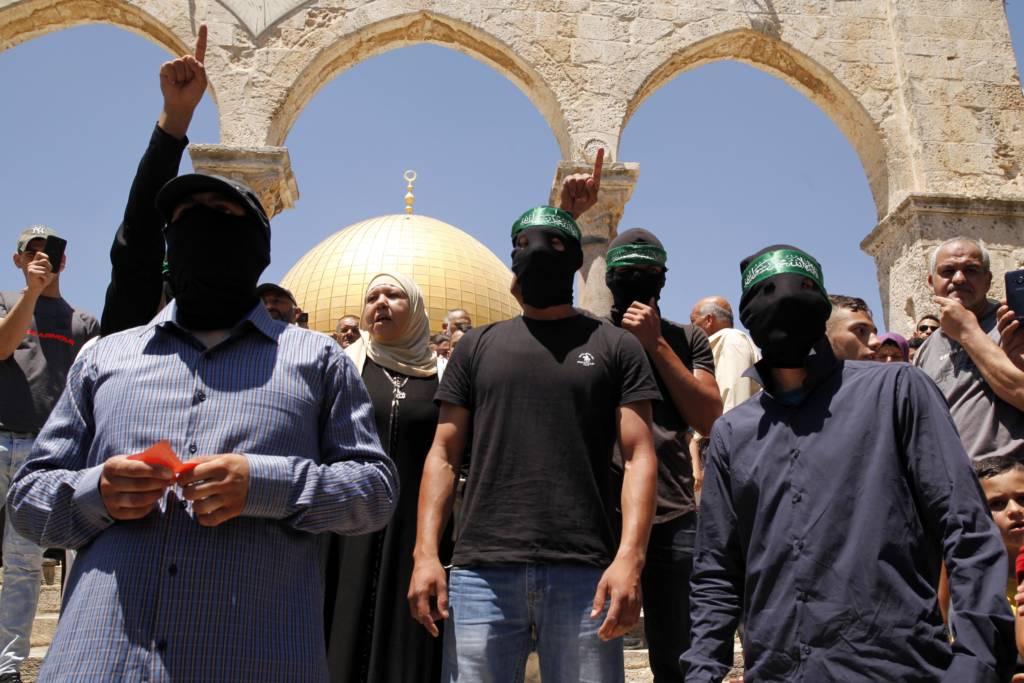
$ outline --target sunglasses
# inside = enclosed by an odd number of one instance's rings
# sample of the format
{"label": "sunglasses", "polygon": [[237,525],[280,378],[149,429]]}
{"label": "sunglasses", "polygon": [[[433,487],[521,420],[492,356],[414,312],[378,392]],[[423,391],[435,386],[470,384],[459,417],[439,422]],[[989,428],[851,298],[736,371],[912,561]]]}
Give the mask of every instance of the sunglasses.
{"label": "sunglasses", "polygon": [[931,331],[933,332],[939,329],[939,326],[921,325],[916,329],[920,332],[926,332]]}

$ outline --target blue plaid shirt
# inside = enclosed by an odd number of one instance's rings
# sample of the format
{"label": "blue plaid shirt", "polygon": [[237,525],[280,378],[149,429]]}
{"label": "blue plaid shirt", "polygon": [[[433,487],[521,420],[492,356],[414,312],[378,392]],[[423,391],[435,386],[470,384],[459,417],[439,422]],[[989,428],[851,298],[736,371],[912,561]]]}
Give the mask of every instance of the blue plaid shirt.
{"label": "blue plaid shirt", "polygon": [[[256,306],[223,343],[208,350],[173,320],[173,303],[149,324],[106,337],[81,354],[70,371],[67,388],[11,486],[8,508],[18,531],[43,546],[80,550],[68,579],[63,613],[39,681],[321,681],[327,678],[322,615],[323,579],[318,558],[323,532],[362,535],[387,523],[399,494],[396,470],[380,446],[367,393],[351,362],[330,337],[271,320],[262,306]],[[139,521],[114,521],[108,516],[97,486],[103,462],[111,456],[139,452],[165,437],[182,459],[231,452],[247,454],[250,470],[249,490],[242,516],[210,529],[196,523],[190,505],[171,488],[156,511]]]}

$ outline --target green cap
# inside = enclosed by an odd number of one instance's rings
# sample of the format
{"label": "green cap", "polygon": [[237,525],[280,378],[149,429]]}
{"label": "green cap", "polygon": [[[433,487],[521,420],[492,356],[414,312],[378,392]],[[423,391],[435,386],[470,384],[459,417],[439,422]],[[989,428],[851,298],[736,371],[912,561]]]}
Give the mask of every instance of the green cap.
{"label": "green cap", "polygon": [[549,206],[539,206],[524,212],[513,225],[511,234],[513,241],[518,233],[528,229],[538,227],[555,229],[579,243],[581,242],[581,231],[571,214],[561,209]]}
{"label": "green cap", "polygon": [[667,254],[665,250],[657,245],[642,243],[628,243],[609,249],[606,255],[606,269],[621,267],[630,267],[650,265],[665,267],[667,260]]}
{"label": "green cap", "polygon": [[783,274],[794,274],[803,276],[812,280],[817,286],[822,295],[827,299],[827,292],[825,288],[821,266],[815,259],[805,252],[794,249],[780,249],[763,254],[749,263],[742,273],[742,292],[744,296],[757,284],[773,276]]}

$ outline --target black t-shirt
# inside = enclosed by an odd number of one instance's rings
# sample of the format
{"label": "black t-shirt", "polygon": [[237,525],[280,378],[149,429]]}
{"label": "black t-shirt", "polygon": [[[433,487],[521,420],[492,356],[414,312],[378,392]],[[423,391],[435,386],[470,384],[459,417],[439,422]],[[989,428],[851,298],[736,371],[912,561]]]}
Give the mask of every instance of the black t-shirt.
{"label": "black t-shirt", "polygon": [[517,318],[473,329],[462,338],[445,371],[436,399],[467,408],[472,412],[472,434],[469,443],[470,465],[453,561],[457,565],[537,562],[542,563],[567,562],[606,566],[616,552],[610,520],[621,490],[609,464],[618,435],[616,410],[620,405],[661,398],[642,345],[631,335],[611,324],[583,315],[552,321]]}
{"label": "black t-shirt", "polygon": [[[692,462],[685,439],[689,427],[677,409],[656,367],[652,363],[652,369],[664,400],[654,404],[652,418],[653,439],[658,458],[658,475],[656,523],[664,522],[696,510],[693,482]],[[691,372],[702,369],[714,375],[714,359],[707,336],[700,328],[690,324],[678,324],[662,319],[660,333],[674,352]],[[620,480],[623,474],[621,457],[616,446],[613,465],[616,475]]]}
{"label": "black t-shirt", "polygon": [[[12,356],[0,362],[0,430],[33,433],[41,429],[64,389],[68,372],[84,343],[99,333],[99,323],[89,314],[75,309],[62,298],[42,296],[37,301],[29,327]],[[16,292],[1,292],[0,297],[0,318],[6,317],[23,294]]]}

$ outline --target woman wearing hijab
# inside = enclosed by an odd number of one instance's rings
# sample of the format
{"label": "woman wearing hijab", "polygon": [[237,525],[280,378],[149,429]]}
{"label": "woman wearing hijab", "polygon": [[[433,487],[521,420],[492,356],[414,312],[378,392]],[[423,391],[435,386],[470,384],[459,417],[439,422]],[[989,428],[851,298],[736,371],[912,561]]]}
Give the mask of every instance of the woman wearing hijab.
{"label": "woman wearing hijab", "polygon": [[437,426],[438,409],[433,400],[438,384],[436,354],[428,348],[429,322],[420,290],[414,281],[400,274],[375,275],[366,291],[359,339],[345,350],[358,368],[374,405],[376,425],[383,446],[398,468],[401,491],[396,511],[389,525],[381,531],[357,537],[332,536],[326,566],[325,623],[330,674],[332,683],[389,683],[434,682],[440,679],[442,638],[434,639],[409,616],[406,592],[411,577],[418,494],[423,465]]}
{"label": "woman wearing hijab", "polygon": [[879,345],[876,355],[877,360],[881,362],[909,362],[909,346],[907,340],[901,335],[894,333],[886,333],[878,337]]}

